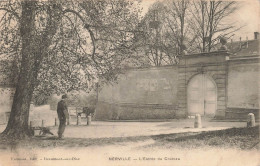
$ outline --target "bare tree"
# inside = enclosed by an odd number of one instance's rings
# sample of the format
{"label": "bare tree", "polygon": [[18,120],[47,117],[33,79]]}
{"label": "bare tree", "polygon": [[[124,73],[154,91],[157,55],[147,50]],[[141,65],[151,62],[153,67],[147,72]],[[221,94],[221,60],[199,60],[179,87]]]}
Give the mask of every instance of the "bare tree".
{"label": "bare tree", "polygon": [[225,37],[229,37],[233,32],[238,30],[241,27],[237,28],[236,28],[233,22],[228,22],[224,20],[229,17],[237,8],[237,2],[233,1],[193,1],[191,6],[190,11],[192,15],[190,20],[189,21],[192,30],[193,36],[196,36],[195,40],[197,44],[197,48],[201,52],[211,51],[211,50],[217,42],[219,38],[218,37],[220,36]]}
{"label": "bare tree", "polygon": [[156,2],[151,6],[139,25],[138,28],[138,36],[136,40],[138,44],[137,43],[138,47],[142,48],[142,52],[147,59],[149,59],[151,65],[156,66],[166,65],[173,64],[175,63],[175,59],[173,55],[175,55],[175,49],[176,45],[173,41],[171,36],[169,35],[168,26],[166,23],[167,21],[167,7],[161,2]]}
{"label": "bare tree", "polygon": [[185,0],[176,1],[174,0],[169,0],[165,3],[167,3],[168,11],[167,9],[168,13],[167,21],[170,33],[169,32],[171,38],[173,38],[172,41],[175,41],[177,45],[177,55],[179,55],[183,53],[183,50],[185,46],[185,43],[188,43],[189,41],[184,42],[186,41],[184,40],[188,40],[188,35],[190,28],[189,30],[189,25],[187,22],[186,18],[188,17],[187,12],[187,11],[189,7],[189,1]]}

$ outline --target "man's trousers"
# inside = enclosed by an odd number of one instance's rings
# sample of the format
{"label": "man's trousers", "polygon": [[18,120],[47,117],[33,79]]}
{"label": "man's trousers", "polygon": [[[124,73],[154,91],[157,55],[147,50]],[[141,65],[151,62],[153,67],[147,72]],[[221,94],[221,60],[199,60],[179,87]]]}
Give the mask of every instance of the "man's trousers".
{"label": "man's trousers", "polygon": [[66,118],[58,120],[60,121],[58,132],[58,136],[61,137],[62,137],[65,130],[66,124]]}

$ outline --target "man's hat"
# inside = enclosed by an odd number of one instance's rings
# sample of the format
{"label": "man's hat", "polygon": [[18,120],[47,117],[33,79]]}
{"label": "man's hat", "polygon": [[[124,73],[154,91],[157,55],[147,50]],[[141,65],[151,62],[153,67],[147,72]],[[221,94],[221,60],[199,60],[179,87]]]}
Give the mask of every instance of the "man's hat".
{"label": "man's hat", "polygon": [[66,94],[64,94],[63,96],[62,94],[62,99],[64,99],[68,98]]}

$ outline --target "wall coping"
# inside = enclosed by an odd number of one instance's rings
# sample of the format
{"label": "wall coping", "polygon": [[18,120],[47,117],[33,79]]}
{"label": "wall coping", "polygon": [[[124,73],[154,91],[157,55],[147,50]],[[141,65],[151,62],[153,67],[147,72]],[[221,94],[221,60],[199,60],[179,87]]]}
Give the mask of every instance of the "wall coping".
{"label": "wall coping", "polygon": [[124,68],[122,69],[122,73],[126,71],[140,71],[149,69],[152,70],[167,69],[174,68],[178,68],[179,65],[177,64],[173,64],[171,65],[157,66],[153,66],[139,67],[132,67]]}
{"label": "wall coping", "polygon": [[240,61],[249,60],[260,59],[260,56],[258,55],[252,55],[250,56],[230,56],[228,60],[226,61]]}
{"label": "wall coping", "polygon": [[181,59],[188,58],[193,58],[204,57],[209,56],[207,57],[212,56],[217,56],[215,55],[220,56],[227,56],[232,55],[231,53],[225,50],[224,51],[220,51],[208,52],[199,53],[184,55],[180,56],[176,56]]}
{"label": "wall coping", "polygon": [[[205,57],[216,56],[228,56],[226,59],[226,61],[231,61],[238,60],[236,61],[242,60],[240,61],[244,60],[255,59],[260,59],[260,57],[259,55],[245,56],[238,56],[240,57],[235,56],[227,50],[223,50],[221,51],[207,52],[201,53],[187,54],[189,55],[176,56],[180,59],[191,58]],[[144,70],[144,71],[148,69],[151,70],[168,69],[182,67],[182,65],[178,64],[171,64],[173,65],[155,66],[137,67],[130,67],[122,69],[122,73],[124,73],[128,71],[140,71]]]}
{"label": "wall coping", "polygon": [[112,102],[101,100],[97,101],[100,103],[103,103],[113,105],[124,107],[128,107],[143,108],[177,108],[178,106],[178,104],[164,104],[148,103],[133,103],[117,102]]}
{"label": "wall coping", "polygon": [[255,108],[251,107],[252,108],[248,107],[237,107],[227,106],[227,110],[226,111],[229,109],[230,109],[234,110],[232,109],[237,110],[239,109],[240,110],[260,110],[260,108],[257,108],[253,107]]}
{"label": "wall coping", "polygon": [[[176,56],[180,59],[189,58],[194,58],[210,56],[227,56],[231,55],[231,53],[225,50],[223,51],[217,51],[211,52],[197,53],[191,54],[180,56]],[[152,70],[164,69],[177,68],[181,66],[180,64],[171,64],[173,65],[156,66],[137,67],[132,67],[124,68],[122,71],[123,74],[126,71],[140,71],[149,69]]]}

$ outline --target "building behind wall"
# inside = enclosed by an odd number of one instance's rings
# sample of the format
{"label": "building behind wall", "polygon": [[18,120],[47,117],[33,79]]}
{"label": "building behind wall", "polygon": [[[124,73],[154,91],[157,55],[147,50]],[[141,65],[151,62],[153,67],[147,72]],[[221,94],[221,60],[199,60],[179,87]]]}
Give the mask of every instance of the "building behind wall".
{"label": "building behind wall", "polygon": [[245,119],[248,113],[252,112],[259,118],[259,92],[260,88],[259,79],[259,39],[255,38],[254,40],[234,43],[228,45],[232,52],[226,51],[217,51],[213,52],[188,55],[182,56],[178,65],[140,69],[130,69],[120,76],[117,84],[113,84],[105,86],[100,90],[96,112],[96,119],[104,120],[113,119],[161,119],[184,118],[194,115],[198,113],[204,116],[221,119]]}

